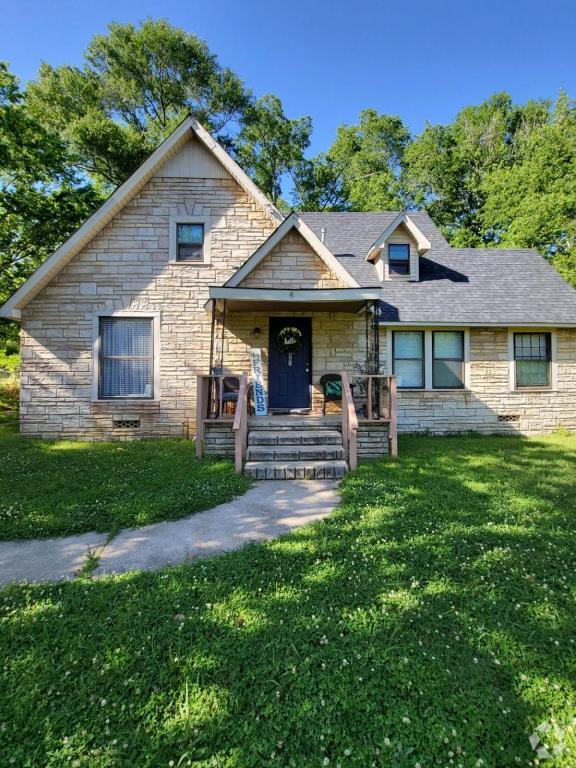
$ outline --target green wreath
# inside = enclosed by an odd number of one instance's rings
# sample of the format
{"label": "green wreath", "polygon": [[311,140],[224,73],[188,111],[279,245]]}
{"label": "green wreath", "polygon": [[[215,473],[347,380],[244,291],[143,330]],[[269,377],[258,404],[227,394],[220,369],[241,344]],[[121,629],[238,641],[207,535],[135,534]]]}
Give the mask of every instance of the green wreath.
{"label": "green wreath", "polygon": [[303,346],[303,334],[297,327],[284,327],[279,333],[276,340],[277,348],[279,351],[291,355],[302,350]]}

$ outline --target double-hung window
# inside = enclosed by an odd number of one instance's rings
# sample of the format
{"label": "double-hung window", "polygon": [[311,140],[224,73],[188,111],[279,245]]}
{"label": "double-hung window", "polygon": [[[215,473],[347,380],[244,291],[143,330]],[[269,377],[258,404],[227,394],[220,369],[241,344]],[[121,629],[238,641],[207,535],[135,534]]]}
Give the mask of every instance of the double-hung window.
{"label": "double-hung window", "polygon": [[393,371],[397,378],[398,388],[422,389],[425,385],[424,368],[424,331],[394,331],[393,336]]}
{"label": "double-hung window", "polygon": [[176,236],[177,240],[176,249],[176,261],[204,261],[204,250],[205,228],[203,223],[189,222],[178,222],[176,225]]}
{"label": "double-hung window", "polygon": [[154,398],[154,349],[153,318],[135,317],[99,317],[98,369],[98,398],[103,399],[128,398]]}
{"label": "double-hung window", "polygon": [[392,243],[388,245],[388,258],[389,274],[395,276],[406,276],[410,274],[410,246],[408,243],[404,244],[400,243]]}
{"label": "double-hung window", "polygon": [[515,388],[550,388],[551,335],[547,333],[514,333]]}
{"label": "double-hung window", "polygon": [[433,389],[456,389],[464,387],[464,333],[460,331],[434,331],[432,340],[433,352],[432,383]]}

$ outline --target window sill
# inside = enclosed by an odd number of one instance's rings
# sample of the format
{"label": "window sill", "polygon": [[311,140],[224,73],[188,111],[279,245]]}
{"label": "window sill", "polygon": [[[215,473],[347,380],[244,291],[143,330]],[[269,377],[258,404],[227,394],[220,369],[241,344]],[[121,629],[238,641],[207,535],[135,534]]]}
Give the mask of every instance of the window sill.
{"label": "window sill", "polygon": [[211,263],[207,261],[180,260],[178,259],[170,259],[169,263],[173,265],[189,267],[204,268],[210,267]]}
{"label": "window sill", "polygon": [[440,393],[446,393],[450,394],[457,393],[471,393],[471,390],[468,388],[397,388],[398,394],[405,392],[414,393],[432,393],[436,394]]}
{"label": "window sill", "polygon": [[116,407],[123,408],[128,407],[133,408],[137,406],[146,406],[159,407],[160,403],[160,399],[142,398],[118,398],[116,399],[93,399],[91,402],[93,406],[112,407]]}
{"label": "window sill", "polygon": [[531,393],[529,394],[540,393],[546,394],[549,393],[558,393],[560,390],[551,387],[547,388],[533,388],[527,387],[525,388],[515,388],[510,390],[510,394],[518,394]]}

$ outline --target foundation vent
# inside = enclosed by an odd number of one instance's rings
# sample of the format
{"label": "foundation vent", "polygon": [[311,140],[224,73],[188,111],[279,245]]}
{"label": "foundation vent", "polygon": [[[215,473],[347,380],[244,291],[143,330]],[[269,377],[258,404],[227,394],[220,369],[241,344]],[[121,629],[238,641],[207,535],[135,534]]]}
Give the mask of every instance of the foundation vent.
{"label": "foundation vent", "polygon": [[521,420],[519,415],[501,414],[500,414],[498,416],[498,422],[509,423],[517,423]]}
{"label": "foundation vent", "polygon": [[113,427],[120,429],[136,429],[140,428],[140,419],[113,419]]}

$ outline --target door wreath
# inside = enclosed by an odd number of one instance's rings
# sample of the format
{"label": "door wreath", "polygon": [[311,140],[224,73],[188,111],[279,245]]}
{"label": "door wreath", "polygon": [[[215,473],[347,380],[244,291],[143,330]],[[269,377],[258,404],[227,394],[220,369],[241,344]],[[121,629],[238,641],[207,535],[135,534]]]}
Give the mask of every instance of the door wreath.
{"label": "door wreath", "polygon": [[279,333],[276,340],[277,350],[288,355],[288,365],[292,366],[293,357],[294,353],[301,351],[303,347],[303,335],[299,328],[289,326],[282,329]]}

